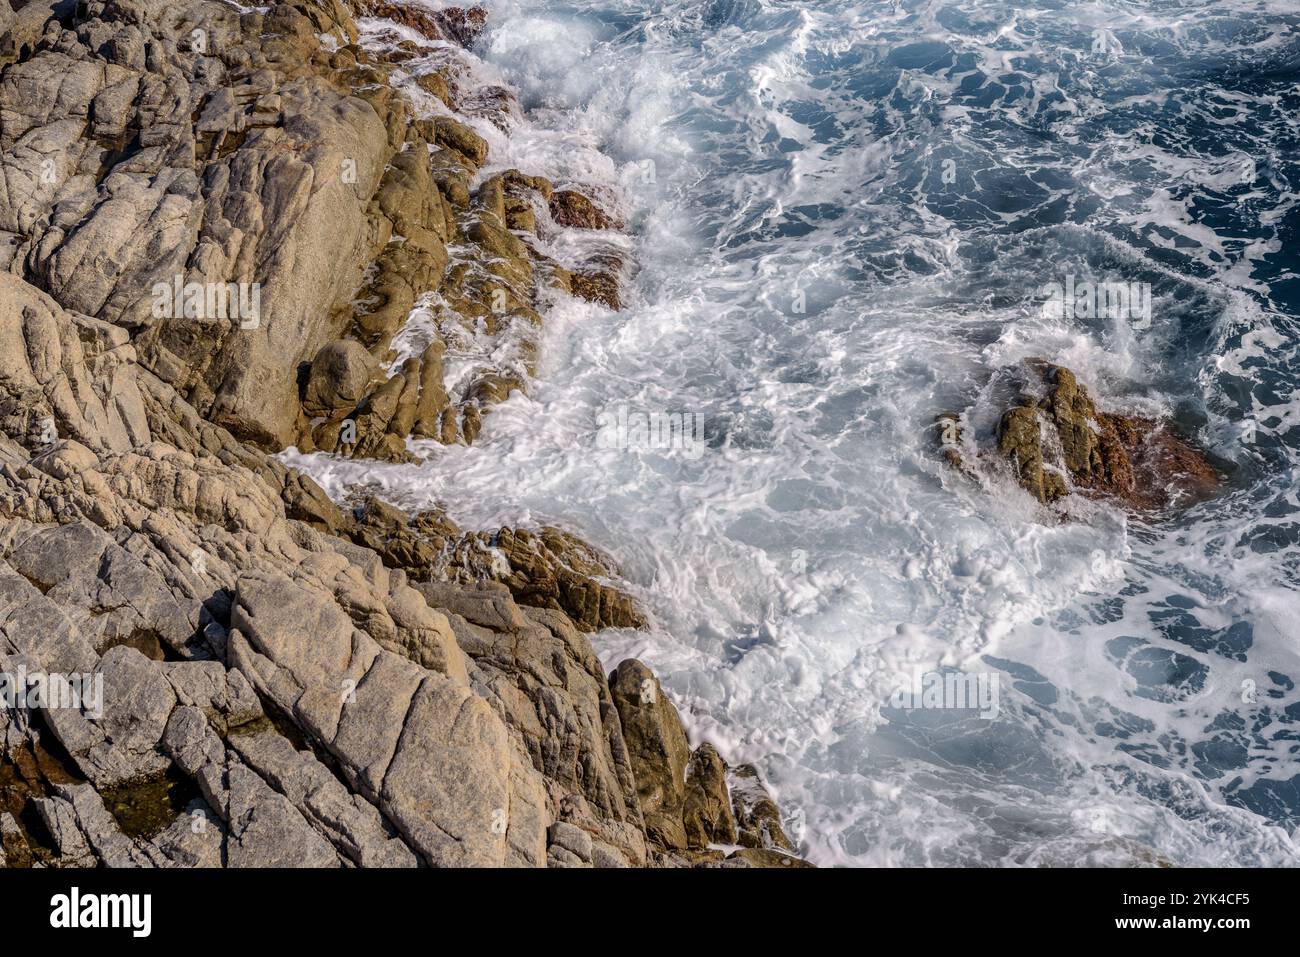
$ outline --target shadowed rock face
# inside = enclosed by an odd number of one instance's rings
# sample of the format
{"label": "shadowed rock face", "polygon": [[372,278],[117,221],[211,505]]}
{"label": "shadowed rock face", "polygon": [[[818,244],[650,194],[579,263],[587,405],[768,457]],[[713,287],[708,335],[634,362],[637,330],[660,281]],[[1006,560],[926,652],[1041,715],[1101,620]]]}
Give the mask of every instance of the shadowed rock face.
{"label": "shadowed rock face", "polygon": [[1058,501],[1072,491],[1115,498],[1134,510],[1155,510],[1188,505],[1214,495],[1220,477],[1205,455],[1176,433],[1171,425],[1143,417],[1101,412],[1070,370],[1039,360],[1029,360],[1024,364],[1025,392],[1018,404],[1004,412],[997,429],[997,451],[1010,462],[1022,486],[1044,504]]}
{"label": "shadowed rock face", "polygon": [[[794,856],[794,847],[783,830],[779,809],[755,767],[749,764],[730,770],[714,746],[707,741],[691,752],[679,715],[651,670],[634,658],[622,662],[609,678],[609,688],[618,712],[637,785],[637,795],[648,838],[665,852],[666,860],[682,859],[699,865],[746,866],[752,867],[809,866]],[[738,843],[749,852],[723,852],[716,845],[730,846]]]}
{"label": "shadowed rock face", "polygon": [[[502,333],[513,321],[535,324],[538,286],[572,281],[528,243],[538,230],[589,227],[599,209],[570,196],[561,207],[584,219],[570,227],[550,215],[551,183],[513,170],[477,180],[489,147],[468,120],[509,125],[517,105],[507,91],[469,89],[452,64],[427,87],[471,112],[418,119],[382,60],[358,46],[353,9],[337,0],[304,0],[243,12],[225,3],[97,0],[78,5],[33,2],[14,12],[0,5],[0,672],[60,672],[102,682],[102,700],[0,708],[0,866],[749,866],[793,863],[764,842],[745,857],[706,847],[728,842],[753,802],[735,803],[722,757],[707,744],[691,753],[678,715],[645,665],[625,662],[612,686],[585,632],[644,624],[604,556],[560,530],[465,533],[435,513],[410,518],[377,500],[344,510],[311,481],[265,453],[293,441],[354,455],[403,459],[409,435],[445,442],[472,440],[490,407],[527,383],[529,358],[478,373],[465,395],[447,395],[440,338],[389,376],[391,339],[417,296],[438,288],[458,321]],[[155,283],[259,283],[258,323],[154,312]],[[429,34],[469,45],[483,26],[482,12],[362,3],[366,14],[413,19]],[[624,690],[653,683],[659,702],[647,713]],[[464,245],[467,260],[449,269],[446,244]]]}
{"label": "shadowed rock face", "polygon": [[634,659],[623,662],[610,677],[610,686],[632,757],[638,785],[638,794],[649,837],[664,847],[679,850],[688,847],[683,817],[686,794],[686,769],[691,756],[688,742],[677,711],[664,694],[658,680],[646,666]]}

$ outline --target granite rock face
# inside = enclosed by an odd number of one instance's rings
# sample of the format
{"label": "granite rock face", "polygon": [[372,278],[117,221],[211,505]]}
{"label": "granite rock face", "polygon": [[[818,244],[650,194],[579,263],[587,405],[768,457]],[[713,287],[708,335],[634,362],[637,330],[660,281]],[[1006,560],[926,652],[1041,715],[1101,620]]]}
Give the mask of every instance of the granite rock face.
{"label": "granite rock face", "polygon": [[[435,513],[410,517],[377,500],[340,503],[270,454],[290,445],[400,461],[415,458],[408,440],[472,441],[491,407],[528,383],[534,355],[525,347],[449,390],[443,361],[467,325],[503,336],[538,324],[541,292],[570,284],[571,272],[541,256],[529,238],[556,229],[618,227],[595,203],[517,170],[491,170],[485,123],[507,130],[520,109],[508,90],[474,88],[456,65],[484,28],[483,11],[320,0],[245,10],[210,1],[100,0],[75,4],[35,2],[0,13],[0,674],[42,677],[20,704],[0,704],[0,860],[6,866],[752,866],[718,848],[747,827],[721,755],[705,743],[692,754],[678,714],[647,667],[627,661],[608,678],[588,634],[645,623],[605,556],[559,529],[465,532]],[[413,308],[436,294],[446,306],[442,333],[402,356],[393,341]],[[420,53],[425,83],[399,87],[392,68]],[[431,45],[387,39],[385,21],[415,26]]]}

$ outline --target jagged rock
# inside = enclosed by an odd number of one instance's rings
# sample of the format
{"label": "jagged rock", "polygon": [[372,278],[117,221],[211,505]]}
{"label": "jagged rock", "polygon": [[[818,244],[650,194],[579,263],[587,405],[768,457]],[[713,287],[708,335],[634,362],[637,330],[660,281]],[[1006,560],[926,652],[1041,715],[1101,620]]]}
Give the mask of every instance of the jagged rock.
{"label": "jagged rock", "polygon": [[756,767],[746,764],[728,771],[728,779],[738,836],[738,843],[748,848],[771,849],[793,852],[794,846],[784,832],[778,807],[762,781]]}
{"label": "jagged rock", "polygon": [[1003,416],[998,426],[998,451],[1011,461],[1021,485],[1041,502],[1054,502],[1068,493],[1068,487],[1063,473],[1045,461],[1042,448],[1040,423],[1037,409],[1028,405],[1009,409]]}
{"label": "jagged rock", "polygon": [[521,604],[561,610],[579,627],[588,630],[617,627],[644,628],[645,620],[629,596],[603,581],[614,578],[618,574],[613,562],[589,545],[558,529],[547,527],[538,534],[526,530],[505,528],[493,535],[479,534],[482,550],[457,550],[456,559],[466,570],[464,575],[473,578],[493,577],[503,581]]}
{"label": "jagged rock", "polygon": [[355,5],[359,15],[388,19],[413,29],[431,40],[449,40],[466,47],[472,45],[486,25],[487,11],[480,7],[465,8],[453,7],[437,10],[430,10],[414,3],[396,2],[389,0],[357,0]]}
{"label": "jagged rock", "polygon": [[451,117],[445,116],[434,117],[434,143],[458,154],[476,167],[480,166],[487,160],[489,149],[487,142],[469,126]]}
{"label": "jagged rock", "polygon": [[285,470],[281,494],[287,517],[301,521],[319,530],[331,533],[338,533],[348,521],[342,511],[315,481],[295,471]]}
{"label": "jagged rock", "polygon": [[101,658],[95,673],[103,679],[102,715],[69,708],[52,708],[45,711],[45,722],[84,776],[101,789],[167,770],[168,763],[158,747],[176,700],[175,692],[157,665],[132,647],[121,645],[109,649]]}
{"label": "jagged rock", "polygon": [[438,12],[441,26],[448,37],[466,48],[474,43],[485,28],[488,13],[484,8],[476,6],[469,8],[453,7],[445,8]]}
{"label": "jagged rock", "polygon": [[[430,160],[432,176],[441,194],[452,208],[460,210],[466,209],[471,204],[472,169],[464,160],[463,154],[453,146],[443,145],[431,154]],[[421,121],[428,124],[426,131],[429,142],[438,143],[437,124],[433,121]],[[447,135],[444,135],[444,142],[451,142]],[[483,141],[483,149],[486,156],[486,142]]]}
{"label": "jagged rock", "polygon": [[[51,834],[59,832],[56,841],[62,854],[80,861],[95,860],[110,868],[149,867],[163,865],[165,857],[150,845],[143,845],[124,834],[95,789],[88,784],[60,785],[55,788],[57,796],[35,802]],[[70,847],[64,846],[64,840],[70,841]]]}
{"label": "jagged rock", "polygon": [[23,832],[11,812],[0,813],[0,853],[3,857],[4,866],[12,868],[25,868],[31,866],[32,858],[31,849]]}
{"label": "jagged rock", "polygon": [[224,859],[228,867],[339,867],[339,855],[291,803],[228,750],[196,708],[181,707],[170,717],[162,744],[180,768],[197,782],[206,802],[220,817],[226,828]]}
{"label": "jagged rock", "polygon": [[33,802],[61,860],[60,863],[66,866],[86,868],[94,866],[96,858],[79,825],[77,816],[70,803],[60,798],[37,798]]}
{"label": "jagged rock", "polygon": [[797,868],[811,868],[815,866],[797,857],[769,848],[742,848],[729,855],[719,866],[723,868],[759,868],[764,869]]}
{"label": "jagged rock", "polygon": [[572,824],[560,821],[552,825],[548,832],[548,867],[592,867],[594,851],[591,835]]}
{"label": "jagged rock", "polygon": [[506,87],[497,85],[478,86],[462,93],[458,98],[458,105],[461,112],[469,116],[487,120],[508,135],[522,116],[522,111],[518,99],[512,90]]}
{"label": "jagged rock", "polygon": [[[676,808],[651,833],[684,837],[686,804],[695,828],[718,834],[716,754],[700,751],[686,787],[684,737],[667,702],[657,731],[636,714],[637,761],[629,752],[621,708],[584,631],[644,624],[606,557],[558,530],[467,534],[436,512],[410,518],[374,500],[349,514],[312,481],[265,453],[287,446],[404,461],[406,436],[473,442],[487,412],[533,374],[541,284],[575,280],[538,250],[555,193],[548,180],[512,169],[478,180],[489,153],[484,120],[508,130],[520,114],[517,98],[503,87],[476,88],[447,45],[404,42],[389,62],[421,62],[422,85],[443,103],[407,102],[385,61],[358,45],[352,11],[339,0],[299,0],[241,11],[210,2],[87,2],[74,10],[39,0],[0,16],[0,664],[102,676],[105,706],[0,712],[0,742],[30,804],[55,846],[30,841],[8,806],[0,808],[0,854],[8,865],[200,866],[643,865],[667,860],[644,824],[640,777]],[[471,45],[485,23],[482,10],[365,3],[359,9],[416,21],[429,35]],[[437,291],[447,305],[447,325],[386,379],[378,371],[399,357],[393,336],[413,306]],[[457,327],[513,343],[449,389],[443,368]],[[231,301],[255,312],[207,316],[208,295],[169,302],[183,283],[256,286]],[[558,219],[616,226],[586,198],[560,197]],[[617,287],[620,261],[589,263]],[[148,797],[147,831],[130,815]]]}
{"label": "jagged rock", "polygon": [[390,566],[404,569],[414,578],[440,578],[466,584],[500,580],[520,604],[563,611],[578,628],[587,631],[618,627],[644,628],[645,620],[632,598],[610,583],[618,575],[614,561],[575,537],[549,526],[537,533],[507,527],[494,534],[484,533],[469,534],[429,513],[410,519],[399,511],[370,499],[357,510],[357,523],[349,529],[353,541],[376,550]]}
{"label": "jagged rock", "polygon": [[166,648],[180,653],[199,625],[177,602],[163,580],[94,525],[83,521],[51,528],[41,528],[20,536],[8,558],[10,565],[61,607],[76,610],[73,620],[98,651],[119,644],[128,644],[150,657],[161,658]]}
{"label": "jagged rock", "polygon": [[415,585],[432,607],[445,610],[449,614],[456,615],[475,625],[498,632],[518,632],[524,630],[528,623],[521,610],[512,599],[508,589],[498,583],[481,582],[469,587],[444,582],[424,582]]}
{"label": "jagged rock", "polygon": [[705,742],[692,754],[687,772],[683,818],[688,846],[703,847],[713,844],[737,844],[737,834],[726,777],[727,766],[712,744]]}
{"label": "jagged rock", "polygon": [[587,301],[600,303],[615,311],[621,310],[622,303],[617,276],[609,271],[572,272],[569,283],[572,294]]}
{"label": "jagged rock", "polygon": [[20,655],[49,670],[69,674],[92,672],[99,658],[96,651],[57,604],[47,598],[34,586],[5,563],[0,563],[0,636],[3,640],[3,652],[9,655]]}
{"label": "jagged rock", "polygon": [[235,734],[228,742],[244,762],[301,811],[331,842],[338,852],[361,867],[415,867],[417,858],[395,835],[383,820],[378,810],[361,796],[353,794],[310,752],[296,750],[287,739],[277,733]]}
{"label": "jagged rock", "polygon": [[636,780],[639,801],[648,834],[655,843],[670,849],[687,848],[688,841],[682,818],[686,794],[686,769],[691,754],[678,712],[664,693],[657,678],[650,669],[636,659],[627,659],[609,677],[610,692],[618,712]]}
{"label": "jagged rock", "polygon": [[123,451],[148,441],[149,431],[132,363],[136,357],[124,331],[87,318],[66,315],[57,302],[16,277],[0,271],[0,428],[35,452],[54,444],[60,436],[73,438],[89,450]]}
{"label": "jagged rock", "polygon": [[1012,462],[1021,485],[1043,503],[1055,502],[1073,490],[1112,496],[1137,509],[1154,509],[1201,500],[1213,493],[1218,481],[1217,473],[1203,455],[1165,425],[1140,417],[1101,412],[1070,370],[1039,360],[1029,360],[1024,364],[1025,392],[1020,404],[1004,412],[998,427],[998,452]]}
{"label": "jagged rock", "polygon": [[229,835],[223,823],[203,798],[196,798],[186,805],[170,826],[150,840],[150,845],[170,866],[193,868],[219,868],[225,865],[224,853]]}
{"label": "jagged rock", "polygon": [[241,580],[232,619],[231,659],[282,712],[290,715],[339,762],[351,785],[377,804],[406,840],[430,865],[502,864],[505,852],[504,829],[494,830],[493,821],[509,810],[509,756],[505,729],[486,704],[467,689],[463,661],[444,676],[385,650],[352,623],[340,606],[284,577],[246,577]]}
{"label": "jagged rock", "polygon": [[520,737],[534,768],[557,786],[579,794],[604,820],[640,822],[634,778],[614,704],[599,661],[587,640],[560,614],[516,606],[503,586],[485,584],[467,593],[463,586],[419,585],[430,603],[450,613],[457,639],[476,664],[475,687]]}
{"label": "jagged rock", "polygon": [[434,340],[421,356],[419,374],[419,396],[415,409],[415,420],[412,426],[412,434],[418,437],[436,438],[444,441],[446,414],[450,401],[444,385],[444,362],[445,344],[440,340]]}
{"label": "jagged rock", "polygon": [[264,717],[262,706],[252,686],[240,672],[228,670],[221,661],[184,661],[164,663],[160,668],[175,693],[179,705],[199,708],[219,734],[225,735]]}
{"label": "jagged rock", "polygon": [[[50,25],[49,42],[6,70],[0,82],[0,172],[16,189],[0,190],[0,228],[26,234],[13,260],[63,306],[131,330],[143,363],[200,405],[204,413],[249,438],[282,446],[291,435],[296,365],[338,334],[329,317],[354,291],[368,257],[371,230],[366,208],[388,158],[387,115],[319,80],[317,32],[356,36],[349,15],[336,4],[283,5],[243,18],[227,9],[194,3],[192,16],[172,17],[165,6],[90,3],[73,31]],[[158,296],[176,282],[259,284],[259,309],[239,318],[185,316]],[[163,53],[186,48],[200,25],[213,49],[244,52],[244,65],[232,54],[233,76],[211,76],[211,58]],[[83,139],[84,120],[95,122]]]}
{"label": "jagged rock", "polygon": [[440,72],[431,72],[415,77],[415,83],[424,91],[436,97],[449,107],[453,105],[454,101],[447,78]]}

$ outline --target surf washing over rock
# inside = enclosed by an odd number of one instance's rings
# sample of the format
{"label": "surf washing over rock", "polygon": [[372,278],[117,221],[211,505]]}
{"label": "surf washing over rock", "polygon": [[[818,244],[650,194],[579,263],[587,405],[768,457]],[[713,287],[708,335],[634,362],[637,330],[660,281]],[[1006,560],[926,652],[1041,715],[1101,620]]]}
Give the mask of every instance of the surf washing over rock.
{"label": "surf washing over rock", "polygon": [[103,709],[12,707],[0,712],[0,847],[9,866],[395,866],[1290,865],[1296,863],[1297,598],[1295,197],[1295,12],[1283,1],[1145,5],[743,0],[492,0],[472,9],[434,0],[302,0],[269,6],[104,0],[0,8],[0,669],[102,677]]}
{"label": "surf washing over rock", "polygon": [[[443,509],[400,510],[363,482],[331,499],[317,483],[276,456],[287,447],[340,463],[435,469],[439,450],[472,444],[503,401],[531,384],[547,314],[558,301],[618,306],[632,244],[595,184],[541,177],[508,148],[524,109],[474,53],[489,17],[482,8],[306,0],[253,9],[218,1],[36,2],[0,13],[0,674],[24,676],[22,692],[0,697],[0,867],[804,866],[758,769],[688,740],[672,694],[634,657],[603,663],[589,634],[645,628],[646,616],[605,552],[557,526],[461,528]],[[54,926],[121,926],[124,902],[72,890]],[[47,676],[93,694],[29,695],[29,675]],[[130,925],[148,934],[148,913],[130,912]],[[578,231],[608,237],[569,243]]]}

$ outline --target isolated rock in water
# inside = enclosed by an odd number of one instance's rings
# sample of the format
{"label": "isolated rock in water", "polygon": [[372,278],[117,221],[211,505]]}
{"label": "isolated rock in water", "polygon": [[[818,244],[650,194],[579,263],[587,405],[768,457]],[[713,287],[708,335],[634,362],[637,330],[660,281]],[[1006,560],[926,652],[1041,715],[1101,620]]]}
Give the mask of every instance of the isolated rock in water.
{"label": "isolated rock in water", "polygon": [[1053,503],[1073,491],[1115,497],[1136,510],[1150,510],[1189,504],[1212,496],[1220,478],[1204,454],[1176,433],[1171,425],[1144,417],[1100,412],[1091,396],[1070,370],[1037,359],[1024,363],[1024,391],[1018,404],[1004,412],[997,429],[998,452],[1011,463],[1022,486],[1041,502]]}
{"label": "isolated rock in water", "polygon": [[1064,473],[1044,459],[1040,420],[1037,408],[1033,406],[1021,406],[1009,410],[1003,415],[998,428],[998,451],[1012,463],[1022,486],[1039,500],[1048,504],[1069,494]]}
{"label": "isolated rock in water", "polygon": [[940,448],[948,464],[955,468],[960,468],[964,465],[961,453],[961,445],[964,433],[960,420],[960,414],[953,412],[944,412],[936,416],[935,423],[938,432]]}
{"label": "isolated rock in water", "polygon": [[354,340],[341,340],[323,347],[312,362],[308,375],[303,407],[309,415],[329,415],[337,411],[352,411],[365,395],[369,387],[380,375],[380,366],[366,348]]}
{"label": "isolated rock in water", "polygon": [[665,695],[657,678],[649,668],[634,658],[620,663],[609,679],[610,689],[622,723],[623,733],[631,758],[647,832],[655,842],[668,849],[686,849],[688,842],[683,816],[686,793],[686,771],[691,751],[677,711]]}

